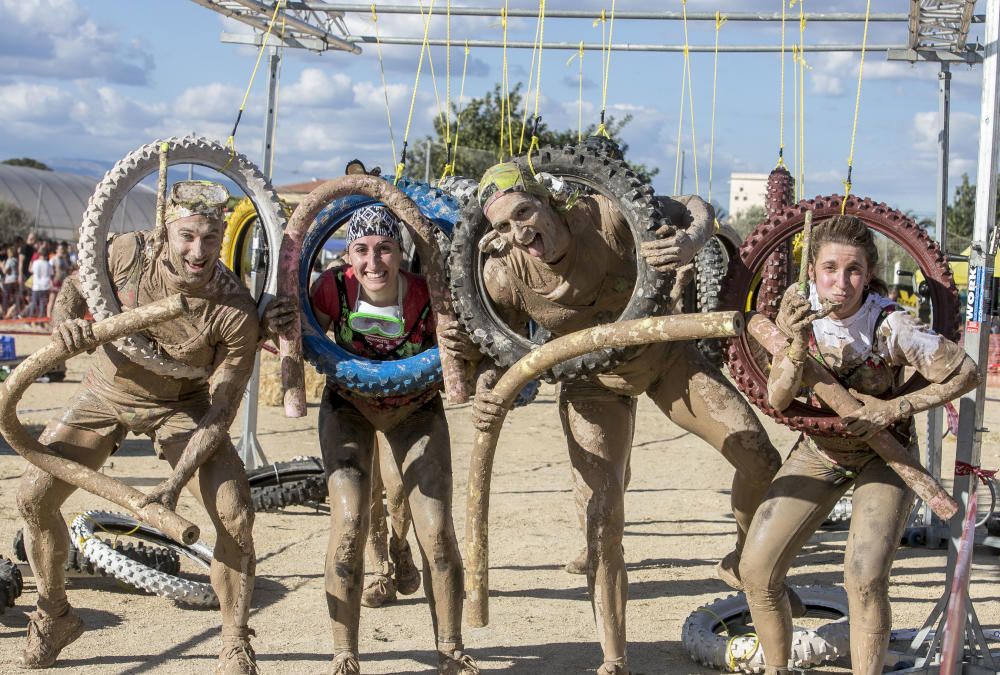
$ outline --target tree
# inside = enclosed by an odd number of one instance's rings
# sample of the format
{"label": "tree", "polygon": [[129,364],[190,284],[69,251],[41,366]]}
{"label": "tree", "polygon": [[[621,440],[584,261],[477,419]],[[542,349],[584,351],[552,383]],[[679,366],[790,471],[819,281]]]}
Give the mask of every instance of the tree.
{"label": "tree", "polygon": [[743,211],[738,212],[730,218],[728,224],[732,227],[744,238],[759,224],[765,220],[766,216],[766,211],[763,206],[755,205]]}
{"label": "tree", "polygon": [[13,158],[4,160],[0,163],[13,166],[19,166],[41,170],[48,171],[53,171],[50,167],[40,161],[30,158],[25,157],[23,158]]}
{"label": "tree", "polygon": [[[406,175],[421,180],[425,175],[428,143],[430,147],[431,179],[439,178],[448,158],[447,138],[453,146],[457,119],[460,114],[457,129],[459,142],[454,174],[478,179],[487,168],[500,161],[500,140],[501,118],[504,123],[504,158],[508,157],[512,148],[514,155],[526,154],[530,143],[532,121],[530,114],[525,125],[521,124],[523,99],[519,82],[510,92],[508,99],[511,111],[509,123],[504,112],[506,107],[500,83],[481,98],[472,98],[461,110],[454,102],[451,106],[450,134],[446,129],[445,121],[441,115],[434,122],[435,136],[411,143],[407,148]],[[541,120],[536,131],[540,146],[551,145],[560,146],[577,142],[578,132],[570,129],[559,131],[552,130]],[[620,143],[623,152],[627,153],[628,145],[618,139],[620,132],[633,119],[630,114],[619,120],[609,116],[606,120],[606,129],[612,138]],[[633,164],[632,169],[648,178],[657,174],[659,170]],[[582,132],[584,137],[596,132],[596,125],[590,125]],[[508,141],[507,129],[512,134]]]}
{"label": "tree", "polygon": [[32,217],[25,211],[16,205],[3,202],[0,202],[0,242],[12,242],[18,236],[25,236],[35,227],[35,223]]}
{"label": "tree", "polygon": [[970,244],[973,230],[975,211],[976,185],[970,184],[968,175],[963,173],[960,185],[956,186],[953,201],[946,209],[946,234],[947,250],[954,253],[962,251]]}

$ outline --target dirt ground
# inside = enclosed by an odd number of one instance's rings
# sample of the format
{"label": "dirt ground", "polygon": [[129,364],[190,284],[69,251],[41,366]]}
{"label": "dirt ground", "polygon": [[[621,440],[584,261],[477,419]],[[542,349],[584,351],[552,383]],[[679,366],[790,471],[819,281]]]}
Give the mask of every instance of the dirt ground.
{"label": "dirt ground", "polygon": [[[569,467],[551,387],[545,386],[536,402],[508,417],[500,443],[493,486],[491,522],[491,625],[465,631],[466,645],[485,671],[539,674],[591,672],[601,662],[584,577],[567,575],[561,567],[583,546],[569,488]],[[699,606],[730,592],[713,574],[713,564],[732,546],[734,526],[728,507],[732,468],[708,445],[671,424],[644,398],[640,404],[627,506],[625,547],[631,598],[628,607],[629,656],[633,674],[709,673],[689,659],[681,642],[681,628],[687,616]],[[332,648],[321,575],[327,537],[327,515],[312,508],[298,507],[257,516],[255,531],[259,568],[252,623],[258,635],[254,643],[263,673],[325,673]],[[132,674],[210,672],[219,646],[217,612],[180,608],[163,599],[132,592],[107,579],[73,579],[69,596],[90,629],[64,652],[57,666],[68,672]],[[361,654],[364,673],[434,673],[433,634],[422,590],[380,610],[363,610]],[[945,551],[903,547],[897,557],[891,590],[895,628],[920,627],[943,591]],[[269,461],[319,453],[316,429],[317,406],[311,405],[306,419],[285,420],[278,408],[261,408],[259,434]],[[790,577],[791,584],[841,584],[846,531],[821,531],[802,552]],[[148,439],[131,439],[104,468],[108,474],[144,489],[166,477],[168,466],[155,459]],[[977,548],[971,587],[980,620],[987,626],[1000,626],[1000,561],[995,550]],[[84,356],[71,362],[67,383],[35,384],[20,405],[24,422],[41,425],[54,416],[80,380],[87,363]],[[12,557],[11,541],[20,525],[14,495],[25,463],[5,444],[0,446],[0,553]],[[453,442],[457,532],[464,539],[466,477],[472,437],[469,405],[449,408]],[[0,673],[17,672],[16,661],[36,594],[30,578],[16,607],[0,616]],[[982,466],[1000,466],[1000,390],[991,389],[986,426],[998,430],[984,434]],[[68,521],[78,512],[110,505],[78,491],[63,509]],[[203,528],[203,537],[212,540],[209,522],[192,498],[185,495],[178,509]],[[764,419],[778,448],[786,454],[794,434]],[[45,338],[17,337],[18,353],[28,353]],[[947,439],[946,466],[953,460],[954,439]],[[842,664],[825,668],[824,672],[850,672]]]}

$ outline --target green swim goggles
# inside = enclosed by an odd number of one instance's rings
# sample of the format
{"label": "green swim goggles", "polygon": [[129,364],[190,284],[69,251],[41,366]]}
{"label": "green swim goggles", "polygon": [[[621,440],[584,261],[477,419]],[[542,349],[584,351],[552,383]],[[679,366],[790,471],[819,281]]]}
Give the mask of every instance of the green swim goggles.
{"label": "green swim goggles", "polygon": [[387,338],[399,338],[405,333],[405,321],[402,310],[403,300],[403,283],[398,279],[398,296],[396,305],[384,307],[375,306],[361,299],[360,292],[355,304],[355,309],[348,314],[348,325],[352,331],[365,335],[372,335]]}

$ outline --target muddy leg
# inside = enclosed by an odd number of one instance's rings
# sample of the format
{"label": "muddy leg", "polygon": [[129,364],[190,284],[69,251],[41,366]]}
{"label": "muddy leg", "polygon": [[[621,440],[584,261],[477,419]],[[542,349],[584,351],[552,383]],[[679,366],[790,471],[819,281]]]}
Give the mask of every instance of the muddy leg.
{"label": "muddy leg", "polygon": [[739,569],[756,631],[764,651],[768,672],[779,672],[786,666],[791,654],[792,617],[784,580],[794,558],[849,486],[847,482],[839,483],[841,477],[823,464],[813,452],[800,441],[780,469],[757,512],[749,530]]}
{"label": "muddy leg", "polygon": [[781,463],[780,456],[746,401],[719,371],[711,367],[692,343],[678,349],[661,378],[646,392],[656,405],[678,426],[698,436],[721,452],[736,470],[732,483],[731,504],[738,530],[735,550],[726,557],[724,564],[729,573],[735,573],[751,521]]}
{"label": "muddy leg", "polygon": [[419,589],[421,578],[421,573],[414,563],[411,548],[407,540],[412,519],[399,467],[393,454],[388,448],[383,453],[382,448],[385,439],[380,439],[379,454],[380,471],[386,495],[386,509],[389,515],[391,528],[389,534],[388,553],[394,569],[394,579],[397,591],[403,595],[410,595]]}
{"label": "muddy leg", "polygon": [[373,426],[354,407],[327,388],[324,392],[320,410],[319,423],[320,442],[328,479],[330,502],[330,534],[325,565],[325,585],[328,608],[333,630],[334,656],[342,652],[357,654],[361,595],[364,575],[364,549],[368,528],[373,463],[375,450],[375,432]]}
{"label": "muddy leg", "polygon": [[[25,536],[26,550],[38,591],[38,610],[52,616],[62,616],[69,608],[65,587],[64,566],[68,556],[70,541],[66,523],[60,512],[60,507],[77,488],[58,480],[34,466],[29,466],[22,477],[17,497],[19,511],[25,523]],[[123,433],[116,426],[99,432],[70,427],[57,420],[48,425],[39,440],[61,456],[97,470],[110,455]]]}
{"label": "muddy leg", "polygon": [[626,627],[627,577],[622,548],[624,525],[624,489],[634,427],[635,398],[612,394],[598,385],[582,382],[562,384],[558,399],[560,414],[567,439],[575,489],[583,498],[588,551],[587,576],[599,638],[605,662],[625,666],[626,656]]}
{"label": "muddy leg", "polygon": [[913,502],[913,495],[898,476],[880,460],[873,460],[862,472],[855,485],[853,496],[853,511],[845,557],[845,584],[849,600],[852,672],[856,675],[876,675],[882,671],[891,628],[891,609],[889,601],[888,586],[891,566]]}
{"label": "muddy leg", "polygon": [[[362,593],[362,606],[377,608],[395,599],[396,595],[395,583],[392,578],[393,570],[389,560],[388,541],[389,535],[383,503],[383,487],[378,460],[373,462],[372,477],[372,489],[367,551],[371,555],[374,574]],[[383,442],[378,440],[376,451],[379,456],[387,452],[382,446]]]}

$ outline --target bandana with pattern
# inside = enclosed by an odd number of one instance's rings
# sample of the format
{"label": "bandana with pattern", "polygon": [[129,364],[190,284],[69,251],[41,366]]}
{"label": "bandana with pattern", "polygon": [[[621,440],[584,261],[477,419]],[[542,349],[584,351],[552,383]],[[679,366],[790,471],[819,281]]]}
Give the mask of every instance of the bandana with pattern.
{"label": "bandana with pattern", "polygon": [[387,207],[380,205],[369,205],[356,210],[352,213],[348,222],[346,237],[347,244],[366,236],[377,235],[393,239],[402,244],[402,237],[400,227],[400,222],[396,217]]}

